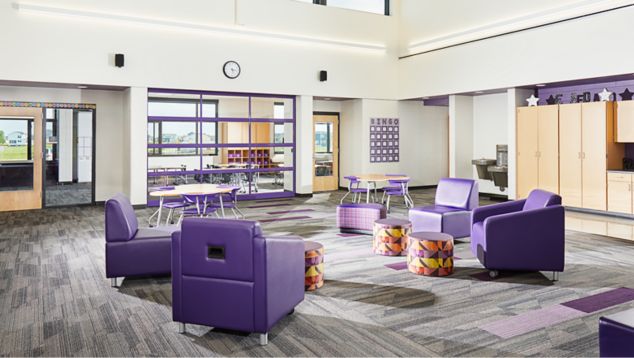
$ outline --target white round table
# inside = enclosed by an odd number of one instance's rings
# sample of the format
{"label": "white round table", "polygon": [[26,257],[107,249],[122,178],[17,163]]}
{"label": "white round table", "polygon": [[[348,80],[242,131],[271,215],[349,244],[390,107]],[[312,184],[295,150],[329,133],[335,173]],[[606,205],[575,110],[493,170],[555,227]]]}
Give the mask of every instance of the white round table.
{"label": "white round table", "polygon": [[[159,198],[159,207],[157,213],[157,227],[160,223],[162,209],[165,197],[180,197],[184,195],[209,195],[230,193],[235,187],[212,184],[186,184],[184,185],[179,185],[170,190],[163,190],[153,191],[148,194],[151,196]],[[219,195],[219,202],[222,215],[224,218],[225,214],[223,200],[223,196]]]}

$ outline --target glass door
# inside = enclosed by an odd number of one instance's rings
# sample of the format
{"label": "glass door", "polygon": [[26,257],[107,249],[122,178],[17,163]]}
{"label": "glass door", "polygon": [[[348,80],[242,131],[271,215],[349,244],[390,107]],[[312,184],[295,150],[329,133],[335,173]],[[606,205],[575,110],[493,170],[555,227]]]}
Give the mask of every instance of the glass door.
{"label": "glass door", "polygon": [[34,134],[42,132],[42,109],[25,107],[0,107],[0,211],[24,210],[41,208],[42,180],[42,137]]}
{"label": "glass door", "polygon": [[339,151],[338,146],[338,114],[329,114],[327,115],[314,115],[314,167],[313,190],[316,192],[337,190],[339,174],[338,169],[338,155]]}
{"label": "glass door", "polygon": [[45,175],[44,203],[45,207],[85,204],[90,204],[94,201],[93,194],[93,160],[94,144],[93,137],[94,111],[81,109],[56,109],[48,108],[45,110],[46,122],[45,134],[46,148],[44,156],[46,161]]}

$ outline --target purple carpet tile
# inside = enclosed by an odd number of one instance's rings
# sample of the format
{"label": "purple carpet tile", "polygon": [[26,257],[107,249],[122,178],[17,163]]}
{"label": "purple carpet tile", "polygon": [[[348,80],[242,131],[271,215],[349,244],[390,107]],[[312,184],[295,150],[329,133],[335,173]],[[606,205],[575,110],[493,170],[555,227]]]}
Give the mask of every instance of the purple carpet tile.
{"label": "purple carpet tile", "polygon": [[501,338],[506,339],[514,337],[576,318],[584,316],[584,312],[568,307],[561,305],[555,305],[545,308],[525,312],[520,314],[484,324],[478,327]]}
{"label": "purple carpet tile", "polygon": [[269,222],[286,221],[297,220],[308,219],[312,218],[309,216],[296,216],[292,217],[288,217],[278,218],[267,219],[257,220],[260,222]]}
{"label": "purple carpet tile", "polygon": [[314,209],[298,209],[296,210],[277,211],[271,212],[266,213],[270,215],[286,214],[290,213],[309,212],[314,211]]}
{"label": "purple carpet tile", "polygon": [[408,265],[406,261],[402,261],[404,262],[399,262],[383,265],[386,267],[395,270],[403,270],[407,269]]}
{"label": "purple carpet tile", "polygon": [[622,287],[605,292],[567,302],[561,304],[563,305],[586,313],[591,313],[611,307],[634,300],[634,289]]}
{"label": "purple carpet tile", "polygon": [[273,204],[261,205],[247,206],[247,208],[263,208],[274,207],[285,206],[289,206],[292,204],[284,203],[280,203],[278,204]]}

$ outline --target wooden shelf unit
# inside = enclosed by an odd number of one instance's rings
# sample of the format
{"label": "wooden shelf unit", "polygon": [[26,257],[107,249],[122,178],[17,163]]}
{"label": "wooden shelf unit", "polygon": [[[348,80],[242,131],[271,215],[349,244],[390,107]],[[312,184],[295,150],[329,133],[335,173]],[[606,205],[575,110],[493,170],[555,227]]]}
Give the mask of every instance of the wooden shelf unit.
{"label": "wooden shelf unit", "polygon": [[247,149],[226,149],[226,156],[227,164],[237,164],[248,163],[250,162],[257,165],[260,168],[270,168],[275,167],[271,160],[271,152],[270,148],[252,148],[251,150]]}

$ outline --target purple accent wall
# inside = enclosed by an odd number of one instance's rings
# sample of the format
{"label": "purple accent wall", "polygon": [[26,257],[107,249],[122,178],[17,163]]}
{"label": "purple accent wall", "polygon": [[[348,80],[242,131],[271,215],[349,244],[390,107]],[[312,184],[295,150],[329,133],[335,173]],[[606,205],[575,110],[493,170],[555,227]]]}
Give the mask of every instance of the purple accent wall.
{"label": "purple accent wall", "polygon": [[634,143],[626,143],[625,146],[625,157],[627,158],[634,159]]}
{"label": "purple accent wall", "polygon": [[561,104],[576,103],[572,101],[572,97],[576,98],[577,95],[581,95],[585,92],[590,92],[590,101],[594,101],[595,94],[599,93],[606,87],[608,91],[613,92],[611,100],[621,101],[620,93],[624,92],[627,87],[632,92],[634,92],[634,79],[631,80],[625,80],[606,82],[602,82],[590,83],[566,86],[548,87],[538,88],[538,94],[539,100],[538,105],[545,105],[547,104],[546,100],[552,95],[554,96],[561,95]]}
{"label": "purple accent wall", "polygon": [[426,100],[423,101],[425,106],[448,106],[449,104],[449,98],[448,96],[444,96],[442,97],[433,98]]}

